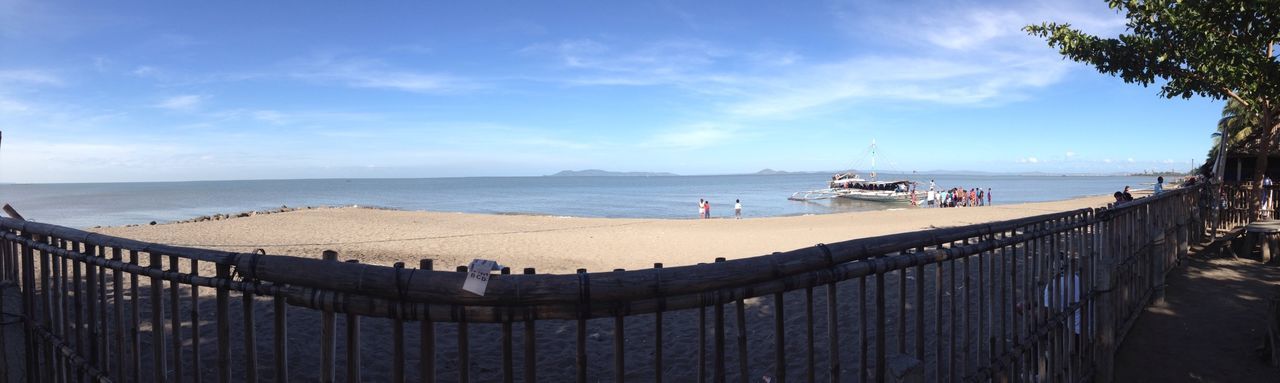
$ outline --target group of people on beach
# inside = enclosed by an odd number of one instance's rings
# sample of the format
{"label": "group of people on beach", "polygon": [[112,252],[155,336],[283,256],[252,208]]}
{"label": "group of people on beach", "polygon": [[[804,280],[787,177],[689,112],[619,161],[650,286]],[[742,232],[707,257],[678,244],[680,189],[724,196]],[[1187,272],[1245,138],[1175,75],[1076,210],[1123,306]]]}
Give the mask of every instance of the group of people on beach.
{"label": "group of people on beach", "polygon": [[973,188],[967,189],[959,187],[938,191],[936,185],[931,179],[929,189],[926,195],[926,204],[930,207],[973,207],[986,206],[992,204],[992,198],[991,189]]}
{"label": "group of people on beach", "polygon": [[[703,199],[699,199],[699,217],[702,219],[711,219],[711,212],[710,201]],[[735,219],[741,219],[742,211],[742,206],[740,200],[735,200],[734,209],[734,215]]]}
{"label": "group of people on beach", "polygon": [[[1135,197],[1130,192],[1130,186],[1126,185],[1122,191],[1118,191],[1112,194],[1115,200],[1112,204],[1117,205],[1129,202],[1134,201]],[[1161,175],[1157,180],[1153,187],[1152,194],[1153,196],[1161,194],[1164,188],[1164,180]],[[1193,185],[1194,181],[1190,183]]]}

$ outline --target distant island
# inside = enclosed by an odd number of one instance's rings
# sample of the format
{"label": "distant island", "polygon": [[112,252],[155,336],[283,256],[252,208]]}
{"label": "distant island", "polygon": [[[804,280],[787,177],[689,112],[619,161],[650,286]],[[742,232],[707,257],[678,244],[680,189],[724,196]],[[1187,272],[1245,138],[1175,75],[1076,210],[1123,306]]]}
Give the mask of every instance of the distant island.
{"label": "distant island", "polygon": [[641,177],[668,176],[678,176],[677,174],[665,172],[618,172],[597,169],[575,170],[564,170],[547,176],[556,177],[593,176],[618,176]]}
{"label": "distant island", "polygon": [[791,171],[775,170],[767,168],[752,174],[757,175],[778,175],[801,174],[807,174],[826,173],[828,172],[805,171]]}

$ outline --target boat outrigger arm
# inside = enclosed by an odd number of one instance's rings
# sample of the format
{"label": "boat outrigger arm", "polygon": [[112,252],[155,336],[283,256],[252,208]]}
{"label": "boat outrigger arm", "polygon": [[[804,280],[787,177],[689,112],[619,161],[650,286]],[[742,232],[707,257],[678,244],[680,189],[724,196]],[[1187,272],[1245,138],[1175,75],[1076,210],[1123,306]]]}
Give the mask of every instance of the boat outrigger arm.
{"label": "boat outrigger arm", "polygon": [[850,189],[835,189],[829,188],[827,189],[822,189],[798,192],[795,193],[787,199],[797,201],[810,201],[830,199],[839,197],[843,194],[847,194]]}

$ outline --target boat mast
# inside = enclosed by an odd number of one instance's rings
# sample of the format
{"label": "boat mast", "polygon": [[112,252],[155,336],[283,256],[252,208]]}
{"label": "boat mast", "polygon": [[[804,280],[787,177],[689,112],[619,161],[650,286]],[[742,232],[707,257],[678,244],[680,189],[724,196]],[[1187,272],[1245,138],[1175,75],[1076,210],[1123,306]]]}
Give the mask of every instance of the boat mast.
{"label": "boat mast", "polygon": [[876,171],[875,173],[876,165],[876,145],[874,137],[870,147],[871,160],[871,164],[870,181],[876,181]]}

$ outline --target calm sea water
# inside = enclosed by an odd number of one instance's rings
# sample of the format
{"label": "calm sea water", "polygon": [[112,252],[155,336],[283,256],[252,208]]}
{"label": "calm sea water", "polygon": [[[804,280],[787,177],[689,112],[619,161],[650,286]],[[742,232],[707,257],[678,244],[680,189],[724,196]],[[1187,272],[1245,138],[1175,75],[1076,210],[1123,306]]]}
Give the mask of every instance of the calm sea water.
{"label": "calm sea water", "polygon": [[[711,201],[713,216],[731,216],[734,199],[741,199],[746,217],[818,214],[899,208],[903,206],[842,200],[815,202],[788,201],[792,192],[821,188],[830,177],[824,174],[796,174],[792,175],[740,175],[656,177],[494,177],[472,178],[281,180],[67,184],[22,184],[0,185],[0,201],[11,204],[30,220],[75,227],[134,224],[180,220],[206,215],[278,208],[282,206],[357,205],[412,210],[507,214],[529,214],[586,217],[669,218],[695,218],[700,197]],[[882,180],[907,178],[927,184],[931,178],[941,187],[991,188],[995,204],[1058,200],[1089,195],[1109,194],[1126,186],[1148,189],[1153,177],[1098,177],[934,175],[901,176],[881,175]]]}

